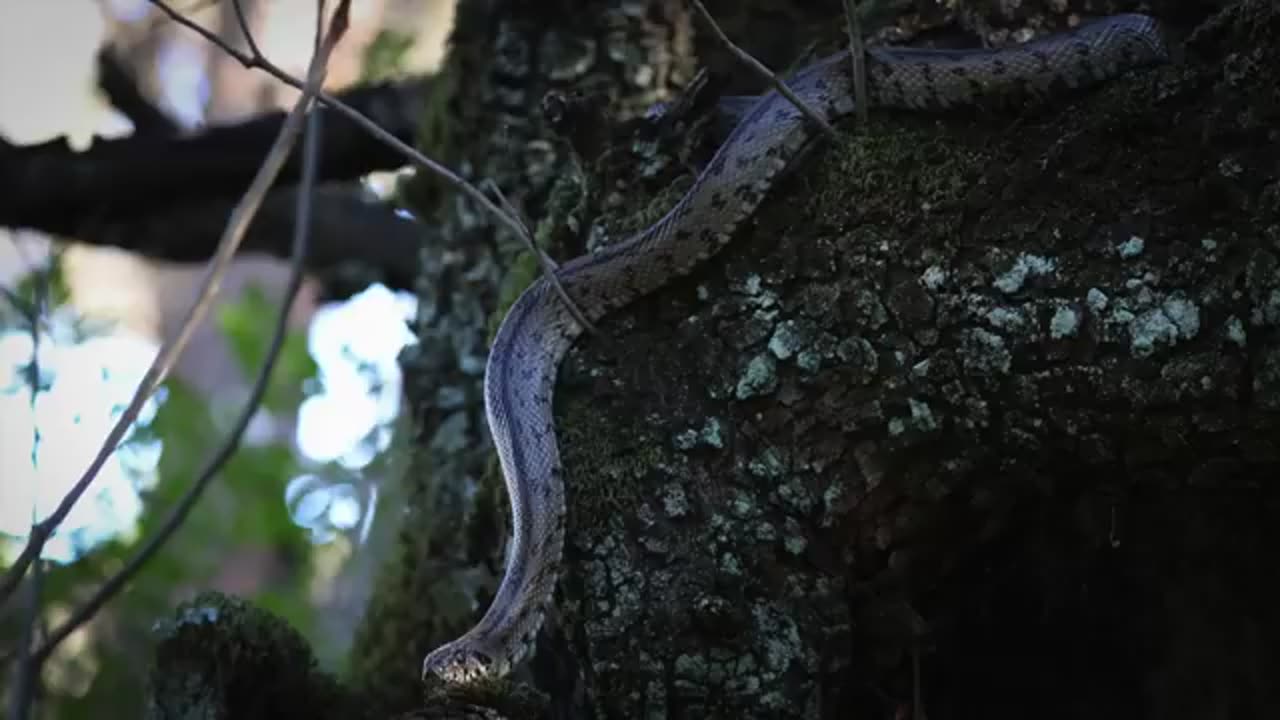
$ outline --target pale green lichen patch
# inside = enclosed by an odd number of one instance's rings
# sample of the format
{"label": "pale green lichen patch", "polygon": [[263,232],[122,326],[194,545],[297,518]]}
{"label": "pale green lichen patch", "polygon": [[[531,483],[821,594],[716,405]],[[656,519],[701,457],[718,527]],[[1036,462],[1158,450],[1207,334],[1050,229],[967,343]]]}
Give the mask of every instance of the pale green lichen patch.
{"label": "pale green lichen patch", "polygon": [[1248,336],[1243,323],[1237,316],[1232,315],[1226,319],[1226,335],[1229,340],[1241,348],[1246,347]]}
{"label": "pale green lichen patch", "polygon": [[1145,240],[1139,236],[1133,235],[1126,240],[1118,245],[1116,249],[1118,256],[1124,259],[1130,259],[1141,254],[1145,247]]}
{"label": "pale green lichen patch", "polygon": [[740,400],[771,393],[776,387],[778,381],[776,363],[769,354],[761,353],[753,357],[748,363],[745,371],[738,381],[736,388],[736,397]]}
{"label": "pale green lichen patch", "polygon": [[745,518],[750,517],[758,513],[758,509],[752,500],[750,495],[741,491],[735,491],[731,500],[728,506],[729,511],[736,517],[741,518]]}
{"label": "pale green lichen patch", "polygon": [[769,350],[780,360],[788,359],[797,353],[811,339],[807,336],[810,328],[801,326],[794,320],[787,320],[778,324],[768,344]]}
{"label": "pale green lichen patch", "polygon": [[740,559],[736,554],[729,552],[723,552],[720,559],[719,568],[725,573],[732,576],[742,575],[743,571],[743,567]]}
{"label": "pale green lichen patch", "polygon": [[1076,335],[1080,327],[1080,315],[1074,308],[1067,306],[1059,306],[1054,313],[1049,323],[1050,336],[1054,339],[1063,339]]}
{"label": "pale green lichen patch", "polygon": [[923,287],[932,291],[936,291],[942,288],[947,279],[947,274],[945,269],[936,265],[930,265],[921,275],[920,281]]}
{"label": "pale green lichen patch", "polygon": [[773,542],[778,536],[777,530],[773,524],[767,521],[760,521],[755,528],[755,537],[762,542]]}
{"label": "pale green lichen patch", "polygon": [[961,343],[964,363],[967,369],[974,373],[988,376],[1008,374],[1012,366],[1012,354],[1004,338],[981,328],[975,328],[963,333]]}
{"label": "pale green lichen patch", "polygon": [[1016,308],[1000,306],[989,310],[986,315],[987,322],[994,328],[1005,331],[1020,331],[1028,325],[1028,319],[1022,310]]}
{"label": "pale green lichen patch", "polygon": [[752,616],[756,630],[756,636],[763,639],[765,649],[763,660],[762,675],[768,680],[779,674],[786,672],[796,663],[806,665],[806,652],[797,627],[791,618],[779,613],[769,605],[757,604],[752,609]]}
{"label": "pale green lichen patch", "polygon": [[688,500],[682,487],[677,484],[671,483],[664,486],[662,494],[662,499],[664,511],[669,518],[677,518],[685,516],[689,511]]}
{"label": "pale green lichen patch", "polygon": [[808,542],[806,538],[800,535],[788,535],[784,541],[784,546],[787,552],[793,555],[798,556],[802,554],[808,546]]}
{"label": "pale green lichen patch", "polygon": [[837,357],[840,347],[834,336],[824,331],[819,330],[814,321],[804,318],[786,320],[778,323],[767,345],[768,350],[774,357],[784,361],[794,358],[797,367],[809,373],[817,372],[827,360]]}
{"label": "pale green lichen patch", "polygon": [[678,680],[695,681],[700,682],[708,677],[709,672],[706,660],[702,655],[685,654],[677,655],[673,664],[674,672]]}
{"label": "pale green lichen patch", "polygon": [[749,461],[748,468],[751,473],[759,477],[770,478],[781,478],[786,471],[786,465],[780,450],[774,447],[766,447],[756,456]]}
{"label": "pale green lichen patch", "polygon": [[930,406],[927,402],[914,398],[909,398],[908,403],[911,413],[910,417],[912,429],[922,432],[931,432],[938,429],[938,423]]}
{"label": "pale green lichen patch", "polygon": [[993,287],[1006,294],[1014,294],[1021,290],[1031,278],[1052,274],[1056,269],[1057,265],[1055,260],[1039,255],[1028,253],[1020,253],[1009,268],[992,282]]}
{"label": "pale green lichen patch", "polygon": [[635,567],[629,554],[623,551],[623,542],[618,537],[622,531],[620,518],[615,518],[609,522],[610,532],[603,534],[591,548],[582,548],[590,555],[585,564],[585,580],[588,587],[584,597],[590,598],[594,608],[587,623],[598,623],[600,632],[611,632],[617,623],[635,615],[642,606],[641,589],[645,587],[645,574]]}
{"label": "pale green lichen patch", "polygon": [[699,438],[698,432],[692,429],[686,429],[676,435],[673,441],[674,445],[679,449],[684,450],[690,450],[696,446]]}
{"label": "pale green lichen patch", "polygon": [[690,428],[678,433],[673,440],[675,447],[681,450],[691,450],[700,445],[713,448],[720,449],[724,448],[723,426],[718,418],[712,417],[707,419],[702,428],[697,430]]}
{"label": "pale green lichen patch", "polygon": [[[760,296],[763,289],[763,282],[761,276],[756,273],[749,273],[740,280],[729,281],[729,289],[733,292],[749,296]],[[771,300],[776,301],[776,296]]]}
{"label": "pale green lichen patch", "polygon": [[1259,305],[1254,312],[1251,319],[1255,325],[1275,325],[1280,324],[1280,288],[1276,288],[1266,295],[1265,299]]}
{"label": "pale green lichen patch", "polygon": [[818,371],[821,367],[824,358],[823,354],[815,350],[807,349],[800,352],[796,359],[797,367],[811,373]]}
{"label": "pale green lichen patch", "polygon": [[802,514],[808,513],[814,506],[815,500],[811,492],[800,477],[796,476],[779,485],[777,489],[777,496],[782,502],[783,506]]}
{"label": "pale green lichen patch", "polygon": [[1101,313],[1107,308],[1109,301],[1108,295],[1098,288],[1090,288],[1086,294],[1086,303],[1091,310],[1096,313]]}
{"label": "pale green lichen patch", "polygon": [[724,448],[724,442],[723,427],[721,421],[717,418],[713,417],[708,419],[699,435],[699,439],[708,446],[719,449]]}
{"label": "pale green lichen patch", "polygon": [[823,512],[822,527],[830,527],[843,513],[847,499],[852,492],[847,482],[836,482],[831,484],[822,493],[822,508]]}
{"label": "pale green lichen patch", "polygon": [[1135,357],[1147,357],[1160,349],[1173,347],[1178,341],[1194,338],[1198,334],[1200,327],[1199,308],[1193,303],[1183,297],[1171,297],[1156,308],[1152,308],[1134,317],[1130,325],[1130,349]]}

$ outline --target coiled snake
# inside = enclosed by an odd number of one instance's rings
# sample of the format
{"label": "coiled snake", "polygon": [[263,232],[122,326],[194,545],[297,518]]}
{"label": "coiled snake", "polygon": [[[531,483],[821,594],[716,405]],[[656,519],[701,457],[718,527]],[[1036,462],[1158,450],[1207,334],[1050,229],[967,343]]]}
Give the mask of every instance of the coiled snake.
{"label": "coiled snake", "polygon": [[[559,452],[554,431],[552,397],[559,364],[582,329],[545,277],[533,283],[510,308],[492,344],[485,375],[485,401],[489,425],[509,494],[512,532],[504,576],[488,611],[470,631],[426,655],[423,677],[457,683],[504,676],[531,651],[560,568],[565,530],[565,498]],[[559,281],[591,322],[689,272],[728,243],[736,226],[753,212],[777,176],[820,131],[776,91],[768,93],[745,114],[689,190],[662,219],[630,239],[565,263],[557,272]],[[1069,32],[998,50],[944,51],[899,48],[872,48],[867,55],[868,99],[873,107],[943,109],[1012,91],[1044,95],[1059,89],[1091,86],[1130,69],[1166,61],[1167,49],[1154,19],[1131,13],[1100,19]],[[830,122],[853,113],[854,101],[848,53],[840,53],[803,69],[786,82],[791,89]]]}

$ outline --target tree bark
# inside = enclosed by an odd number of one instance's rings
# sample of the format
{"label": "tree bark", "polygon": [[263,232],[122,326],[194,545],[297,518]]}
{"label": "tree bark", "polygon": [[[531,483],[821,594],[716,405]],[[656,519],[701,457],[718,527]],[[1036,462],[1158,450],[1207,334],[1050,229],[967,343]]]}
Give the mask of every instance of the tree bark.
{"label": "tree bark", "polygon": [[[976,110],[935,117],[880,112],[805,163],[772,193],[728,249],[692,275],[616,314],[571,353],[557,390],[557,428],[568,478],[569,538],[557,611],[525,678],[550,695],[549,717],[904,717],[921,710],[931,717],[1276,717],[1280,588],[1272,579],[1280,445],[1280,119],[1280,12],[1272,2],[1235,3],[1182,39],[1173,25],[1179,62],[1019,112]],[[389,563],[356,647],[356,676],[394,712],[413,707],[418,663],[426,650],[465,629],[485,607],[501,567],[503,493],[485,433],[479,389],[488,332],[533,267],[462,202],[425,193],[445,224],[441,243],[424,253],[418,354],[406,363],[420,447],[409,480],[402,556]],[[625,237],[680,191],[683,157],[654,159],[617,140],[586,170],[577,202],[557,201],[574,167],[533,111],[545,90],[591,86],[605,99],[603,116],[628,117],[687,78],[697,54],[683,2],[463,2],[451,62],[454,91],[439,100],[449,148],[479,176],[492,177],[572,255],[573,232],[604,207],[596,236]]]}
{"label": "tree bark", "polygon": [[[421,703],[419,669],[425,652],[464,631],[488,602],[501,570],[506,498],[495,467],[483,413],[481,385],[489,335],[502,310],[537,271],[514,237],[497,232],[489,216],[425,177],[413,192],[425,221],[440,226],[439,241],[426,245],[421,258],[420,308],[416,326],[419,344],[403,358],[416,449],[406,474],[401,556],[389,559],[353,648],[352,678],[382,712],[402,712]],[[547,91],[594,91],[600,114],[622,120],[639,115],[655,101],[665,100],[693,74],[687,11],[678,0],[525,3],[512,0],[463,0],[457,12],[448,61],[436,80],[421,144],[427,152],[475,180],[491,178],[527,217],[536,221],[547,214],[556,180],[576,173],[568,147],[549,130],[540,109]],[[581,252],[582,247],[561,247],[553,237],[548,249],[560,258]]]}

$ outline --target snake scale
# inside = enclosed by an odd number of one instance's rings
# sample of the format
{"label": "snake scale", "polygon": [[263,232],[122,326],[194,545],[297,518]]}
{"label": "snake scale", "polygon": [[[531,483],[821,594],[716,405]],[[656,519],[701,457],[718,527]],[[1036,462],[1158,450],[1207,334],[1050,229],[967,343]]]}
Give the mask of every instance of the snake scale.
{"label": "snake scale", "polygon": [[[531,651],[560,569],[565,531],[565,497],[562,468],[553,425],[553,390],[560,362],[582,329],[545,277],[534,282],[509,309],[492,344],[485,375],[484,396],[491,435],[498,454],[511,505],[511,531],[504,576],[488,610],[471,630],[428,654],[423,663],[424,680],[460,683],[504,677]],[[739,122],[686,193],[659,221],[627,240],[568,262],[556,271],[561,285],[591,322],[687,273],[727,244],[735,228],[753,212],[772,183],[821,132],[783,97],[773,91],[761,97]],[[943,109],[1012,91],[1044,96],[1060,89],[1090,87],[1128,70],[1167,61],[1167,49],[1154,18],[1129,14],[1101,18],[1068,32],[997,50],[930,50],[886,47],[867,51],[868,100],[871,106],[925,110]],[[786,80],[789,87],[830,122],[851,114],[855,108],[848,52],[817,61]]]}

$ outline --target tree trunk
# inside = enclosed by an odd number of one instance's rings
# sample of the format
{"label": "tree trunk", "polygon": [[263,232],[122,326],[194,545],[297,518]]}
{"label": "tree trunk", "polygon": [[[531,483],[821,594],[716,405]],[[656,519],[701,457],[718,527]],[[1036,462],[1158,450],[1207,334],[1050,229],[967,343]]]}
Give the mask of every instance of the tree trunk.
{"label": "tree trunk", "polygon": [[[1280,95],[1272,73],[1280,64],[1280,12],[1272,2],[1234,4],[1176,44],[1180,62],[1016,113],[979,109],[941,117],[875,111],[867,128],[851,124],[775,189],[726,251],[689,276],[615,314],[571,353],[558,385],[556,425],[567,475],[570,529],[556,612],[529,668],[554,717],[911,717],[961,717],[1280,717],[1280,585],[1273,581],[1280,429]],[[550,236],[559,259],[582,251],[572,231],[607,207],[598,225],[620,239],[669,204],[685,152],[706,156],[695,142],[662,161],[642,157],[620,132],[598,162],[586,157],[582,196],[570,203],[574,164],[535,111],[546,90],[590,87],[603,99],[601,116],[625,119],[687,80],[699,54],[683,2],[463,2],[440,117],[450,164],[496,180]],[[414,706],[421,655],[465,629],[485,608],[501,568],[505,497],[487,439],[479,390],[489,329],[533,269],[514,244],[453,195],[423,194],[439,204],[444,242],[425,251],[417,354],[405,363],[419,436],[400,556],[389,564],[356,647],[355,675],[394,712]],[[840,40],[842,19],[826,7],[826,42]]]}
{"label": "tree trunk", "polygon": [[[441,227],[440,239],[423,249],[417,344],[402,360],[417,446],[406,474],[401,557],[390,558],[355,641],[351,675],[380,712],[400,712],[421,703],[420,662],[427,651],[464,631],[485,608],[501,573],[507,499],[496,467],[484,417],[481,388],[489,337],[503,310],[533,276],[536,266],[512,236],[498,232],[483,211],[429,177],[410,189],[427,223]],[[599,92],[598,111],[621,120],[639,115],[654,102],[666,99],[693,74],[689,16],[680,0],[625,0],[532,3],[503,0],[464,0],[459,4],[448,62],[437,79],[422,143],[426,151],[477,182],[488,177],[534,222],[546,216],[556,180],[575,173],[569,148],[550,132],[540,110],[544,95],[551,90]],[[580,247],[548,247],[559,258],[582,252]]]}

